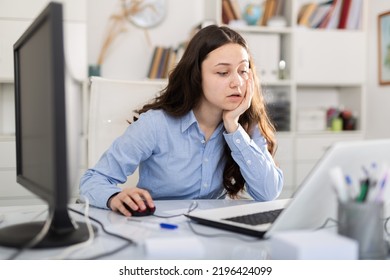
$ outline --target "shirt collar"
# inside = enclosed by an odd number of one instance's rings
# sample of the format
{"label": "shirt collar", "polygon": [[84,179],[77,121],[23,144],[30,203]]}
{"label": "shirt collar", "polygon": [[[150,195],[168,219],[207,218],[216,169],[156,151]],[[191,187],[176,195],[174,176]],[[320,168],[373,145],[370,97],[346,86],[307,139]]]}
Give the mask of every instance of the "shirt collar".
{"label": "shirt collar", "polygon": [[181,124],[181,131],[184,132],[192,125],[195,123],[197,123],[197,121],[194,114],[192,110],[187,113],[187,114],[182,117]]}
{"label": "shirt collar", "polygon": [[[199,128],[199,126],[197,120],[194,114],[193,110],[192,110],[182,117],[181,124],[181,129],[182,133],[186,131],[191,126],[195,123]],[[216,129],[211,138],[212,138],[216,137],[214,136],[220,133],[224,127],[223,124],[223,122],[221,122]]]}

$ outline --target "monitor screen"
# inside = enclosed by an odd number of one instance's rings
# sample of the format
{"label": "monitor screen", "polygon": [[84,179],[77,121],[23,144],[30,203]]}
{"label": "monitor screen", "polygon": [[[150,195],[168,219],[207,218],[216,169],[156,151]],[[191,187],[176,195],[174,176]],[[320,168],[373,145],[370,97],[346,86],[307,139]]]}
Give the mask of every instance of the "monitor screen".
{"label": "monitor screen", "polygon": [[[15,103],[16,136],[17,182],[30,191],[48,203],[48,215],[46,221],[19,224],[0,229],[0,245],[12,247],[60,247],[85,241],[88,237],[88,230],[85,224],[73,221],[68,212],[69,186],[66,127],[65,77],[62,4],[51,2],[39,15],[14,45]],[[44,228],[49,228],[40,240],[35,239],[43,232]]]}
{"label": "monitor screen", "polygon": [[[62,41],[61,18],[57,17],[52,18],[49,12],[27,36],[22,38],[15,46],[15,58],[16,117],[17,169],[17,181],[50,203],[55,202],[57,196],[66,194],[67,180],[67,166],[60,166],[67,161],[66,147],[64,141],[66,136],[65,123],[66,125],[65,114],[64,60]],[[57,191],[52,187],[56,185],[60,186]]]}

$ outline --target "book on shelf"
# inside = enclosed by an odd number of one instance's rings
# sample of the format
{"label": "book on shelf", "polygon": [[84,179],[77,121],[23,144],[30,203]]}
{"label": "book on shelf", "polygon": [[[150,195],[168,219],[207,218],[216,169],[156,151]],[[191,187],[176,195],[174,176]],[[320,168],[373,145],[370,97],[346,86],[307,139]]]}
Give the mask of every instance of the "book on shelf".
{"label": "book on shelf", "polygon": [[163,47],[157,46],[156,48],[155,46],[154,52],[150,66],[148,78],[152,79],[156,79],[157,78],[159,66],[161,59],[163,51]]}
{"label": "book on shelf", "polygon": [[340,17],[343,0],[334,0],[333,4],[334,6],[328,22],[325,28],[330,29],[337,29],[339,24]]}
{"label": "book on shelf", "polygon": [[237,17],[232,4],[230,0],[222,0],[222,20],[224,24],[229,24],[229,22],[237,19]]}
{"label": "book on shelf", "polygon": [[167,67],[167,63],[171,48],[163,48],[163,49],[160,61],[159,62],[157,74],[157,78],[160,79],[161,79],[165,78],[166,74]]}
{"label": "book on shelf", "polygon": [[[276,14],[277,0],[265,0],[263,9],[264,11],[262,14],[261,20],[259,21],[261,26],[266,26],[269,19],[271,19]],[[278,0],[280,1],[282,0]]]}
{"label": "book on shelf", "polygon": [[163,78],[168,78],[169,75],[172,70],[176,65],[178,61],[178,58],[177,53],[178,55],[178,50],[176,49],[171,49],[169,55],[167,62],[167,64],[165,72]]}
{"label": "book on shelf", "polygon": [[245,9],[248,4],[260,5],[262,12],[260,17],[258,21],[258,25],[266,26],[268,21],[273,17],[278,16],[283,16],[284,14],[285,0],[261,0],[257,1],[241,0],[222,0],[222,23],[229,24],[231,21],[243,19],[243,14]]}
{"label": "book on shelf", "polygon": [[348,16],[346,24],[346,29],[359,29],[362,18],[362,12],[363,4],[363,0],[351,0],[351,3],[349,9]]}
{"label": "book on shelf", "polygon": [[331,10],[332,2],[334,1],[327,1],[329,2],[325,2],[318,5],[317,6],[310,19],[309,20],[309,27],[314,28],[318,28],[329,12],[330,8]]}
{"label": "book on shelf", "polygon": [[363,0],[329,0],[331,1],[317,2],[309,2],[301,6],[297,18],[297,24],[301,26],[306,26],[312,28],[335,29],[359,29],[362,18],[362,8]]}
{"label": "book on shelf", "polygon": [[341,9],[340,18],[338,26],[339,29],[345,29],[346,27],[347,20],[349,13],[350,9],[350,5],[352,1],[350,0],[343,0],[342,6]]}
{"label": "book on shelf", "polygon": [[319,28],[327,28],[327,24],[328,25],[333,14],[337,3],[338,1],[342,1],[340,0],[333,0],[331,4],[330,8],[328,12],[321,23],[320,22]]}
{"label": "book on shelf", "polygon": [[178,49],[174,49],[173,47],[168,47],[156,46],[153,53],[147,77],[150,79],[164,79],[168,78],[169,73],[175,66],[178,60]]}
{"label": "book on shelf", "polygon": [[154,49],[151,61],[149,65],[150,65],[149,68],[147,77],[150,78],[151,78],[153,74],[153,70],[154,62],[156,61],[157,51],[159,49],[155,48]]}
{"label": "book on shelf", "polygon": [[233,11],[234,16],[236,20],[240,20],[242,17],[242,9],[239,2],[237,1],[239,0],[229,0],[231,8]]}
{"label": "book on shelf", "polygon": [[309,2],[311,3],[304,4],[301,8],[298,14],[298,25],[303,26],[310,26],[310,20],[315,12],[317,8],[317,3],[313,2]]}
{"label": "book on shelf", "polygon": [[284,11],[285,3],[286,0],[276,0],[274,15],[275,16],[282,16],[284,15]]}
{"label": "book on shelf", "polygon": [[263,0],[262,5],[263,12],[260,21],[260,25],[264,26],[268,26],[269,21],[274,18],[276,17],[280,17],[284,18],[284,13],[285,5],[286,1],[290,1],[288,0]]}

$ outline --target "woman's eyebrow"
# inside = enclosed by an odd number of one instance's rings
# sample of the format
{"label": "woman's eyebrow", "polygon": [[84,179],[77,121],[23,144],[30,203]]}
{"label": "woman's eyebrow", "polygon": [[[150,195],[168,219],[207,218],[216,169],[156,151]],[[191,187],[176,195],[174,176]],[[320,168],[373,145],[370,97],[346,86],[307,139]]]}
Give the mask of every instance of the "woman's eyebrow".
{"label": "woman's eyebrow", "polygon": [[218,63],[214,65],[215,67],[220,66],[228,66],[232,64],[230,63],[229,63],[222,62]]}
{"label": "woman's eyebrow", "polygon": [[[220,62],[215,65],[216,66],[228,66],[232,64],[230,63],[224,62]],[[246,59],[243,59],[243,60],[238,63],[239,64],[244,63],[248,63],[250,62]]]}

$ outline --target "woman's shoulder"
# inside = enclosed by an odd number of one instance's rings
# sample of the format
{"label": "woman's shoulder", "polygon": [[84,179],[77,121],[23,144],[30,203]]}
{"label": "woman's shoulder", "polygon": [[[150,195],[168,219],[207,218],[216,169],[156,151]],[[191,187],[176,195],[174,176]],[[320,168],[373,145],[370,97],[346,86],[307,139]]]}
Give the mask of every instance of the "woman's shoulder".
{"label": "woman's shoulder", "polygon": [[151,122],[155,125],[156,124],[162,125],[164,123],[169,123],[171,124],[178,120],[178,118],[176,118],[168,114],[165,110],[161,109],[151,109],[141,114],[139,117],[140,120],[143,119],[146,121]]}
{"label": "woman's shoulder", "polygon": [[163,110],[161,109],[151,109],[143,113],[139,116],[140,120],[141,118],[154,119],[159,119],[163,118],[165,119],[170,116]]}

